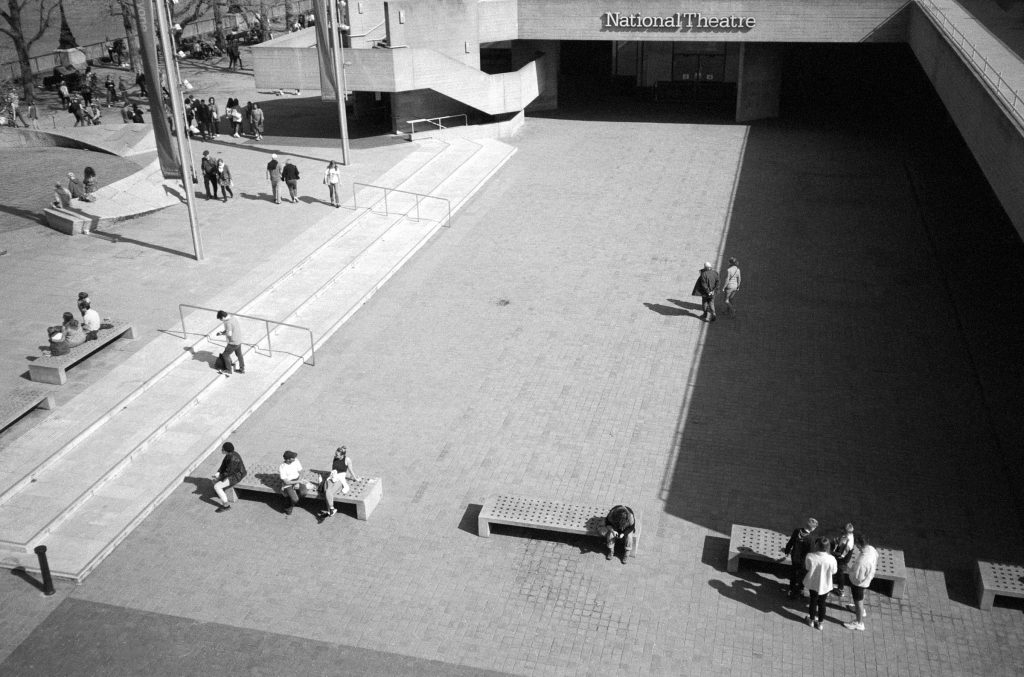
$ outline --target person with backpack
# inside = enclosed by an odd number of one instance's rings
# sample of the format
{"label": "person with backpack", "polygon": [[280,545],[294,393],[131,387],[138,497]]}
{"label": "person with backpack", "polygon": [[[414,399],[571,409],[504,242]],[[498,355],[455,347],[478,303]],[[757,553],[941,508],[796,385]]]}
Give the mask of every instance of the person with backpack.
{"label": "person with backpack", "polygon": [[610,561],[614,557],[616,545],[621,542],[624,546],[624,551],[620,560],[625,564],[634,546],[634,535],[636,524],[634,513],[629,507],[622,505],[615,505],[606,516],[602,530],[606,540],[606,559]]}
{"label": "person with backpack", "polygon": [[232,497],[237,501],[237,496],[232,488],[240,482],[248,474],[241,457],[235,450],[234,445],[230,442],[225,442],[222,446],[222,451],[224,455],[222,462],[217,472],[210,478],[214,480],[213,488],[221,505],[215,511],[221,513],[231,508],[225,489],[232,489]]}

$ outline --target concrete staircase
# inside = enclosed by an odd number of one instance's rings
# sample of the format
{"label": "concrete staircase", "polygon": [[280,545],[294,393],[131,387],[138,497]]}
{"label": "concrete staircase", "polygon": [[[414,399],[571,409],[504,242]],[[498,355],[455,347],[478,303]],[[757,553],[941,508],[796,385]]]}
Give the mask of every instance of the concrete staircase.
{"label": "concrete staircase", "polygon": [[[246,374],[225,378],[210,367],[223,345],[212,335],[219,327],[212,313],[195,311],[185,317],[187,332],[162,332],[106,377],[20,438],[5,455],[0,480],[0,565],[35,570],[37,564],[32,551],[37,544],[47,544],[53,575],[82,581],[169,493],[294,372],[312,359],[309,332],[243,320],[243,329],[254,345],[246,346]],[[372,188],[359,193],[359,209],[337,210],[296,245],[306,250],[282,253],[296,258],[293,266],[253,296],[250,279],[206,303],[242,314],[269,318],[311,329],[314,346],[321,345],[448,221],[448,205],[442,200],[419,199],[419,219],[408,217],[420,193],[448,199],[454,213],[515,151],[499,141],[426,142],[380,181],[403,192],[391,193],[386,213]],[[239,308],[240,289],[248,289],[249,301]]]}

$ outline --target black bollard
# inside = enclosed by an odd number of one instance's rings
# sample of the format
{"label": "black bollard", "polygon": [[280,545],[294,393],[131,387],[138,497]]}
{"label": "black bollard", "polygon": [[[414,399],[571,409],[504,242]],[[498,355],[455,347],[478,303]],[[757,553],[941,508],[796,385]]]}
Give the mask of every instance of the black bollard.
{"label": "black bollard", "polygon": [[40,545],[33,548],[38,557],[43,583],[43,591],[44,595],[49,596],[55,594],[54,586],[46,554],[47,549],[45,545]]}

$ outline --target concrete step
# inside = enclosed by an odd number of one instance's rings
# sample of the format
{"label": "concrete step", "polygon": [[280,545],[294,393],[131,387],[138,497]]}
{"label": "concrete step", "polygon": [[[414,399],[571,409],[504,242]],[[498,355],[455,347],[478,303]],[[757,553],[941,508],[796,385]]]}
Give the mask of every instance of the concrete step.
{"label": "concrete step", "polygon": [[[247,374],[226,378],[212,373],[207,362],[193,356],[211,356],[221,351],[221,344],[205,335],[218,327],[207,312],[188,315],[190,340],[167,334],[155,340],[165,358],[158,377],[137,374],[139,393],[124,397],[125,407],[105,412],[101,423],[88,426],[51,462],[35,469],[34,480],[8,483],[13,488],[0,505],[0,537],[7,548],[1,564],[35,569],[31,549],[40,542],[48,545],[54,575],[81,580],[171,491],[302,364],[309,350],[309,334],[286,326],[265,331],[256,321],[242,327],[258,345],[246,349]],[[337,220],[338,227],[287,271],[262,288],[239,313],[262,316],[310,328],[318,347],[331,337],[442,225],[442,220],[412,219],[361,211]],[[457,209],[511,153],[471,143],[446,145],[440,155],[433,152],[422,166],[430,178],[408,177],[404,184],[443,190]]]}

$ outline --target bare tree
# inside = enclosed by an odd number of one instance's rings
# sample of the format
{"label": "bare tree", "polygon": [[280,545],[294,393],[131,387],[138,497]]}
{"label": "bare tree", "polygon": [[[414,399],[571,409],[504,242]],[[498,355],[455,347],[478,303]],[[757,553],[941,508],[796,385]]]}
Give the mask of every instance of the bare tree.
{"label": "bare tree", "polygon": [[[0,19],[4,19],[0,26],[0,32],[11,38],[18,58],[21,74],[21,85],[26,103],[34,103],[34,81],[29,53],[33,44],[40,39],[51,23],[54,12],[58,5],[58,0],[7,0],[7,9],[0,3]],[[34,34],[26,34],[21,15],[27,11],[38,11],[38,28]]]}

